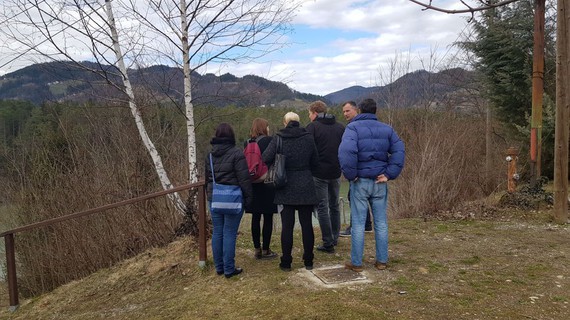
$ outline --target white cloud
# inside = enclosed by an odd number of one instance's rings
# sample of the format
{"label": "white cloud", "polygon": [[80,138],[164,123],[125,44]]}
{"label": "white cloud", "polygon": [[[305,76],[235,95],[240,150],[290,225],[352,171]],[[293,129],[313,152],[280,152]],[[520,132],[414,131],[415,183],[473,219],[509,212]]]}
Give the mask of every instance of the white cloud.
{"label": "white cloud", "polygon": [[[406,0],[306,0],[292,23],[296,26],[308,31],[291,35],[291,48],[283,50],[283,54],[274,53],[253,63],[218,66],[210,65],[200,72],[231,73],[239,76],[254,74],[277,81],[282,81],[298,91],[323,95],[354,85],[370,86],[382,84],[378,70],[384,68],[395,59],[398,54],[411,57],[409,72],[422,67],[422,61],[426,64],[429,56],[434,54],[443,61],[452,54],[454,49],[449,50],[449,45],[457,39],[457,35],[464,29],[468,15],[453,15],[432,11],[422,11],[421,7]],[[29,59],[19,59],[0,68],[0,72],[11,72],[29,63]],[[459,0],[434,1],[434,5],[449,8],[462,8]],[[15,56],[4,53],[0,44],[0,67]],[[321,39],[297,40],[314,33],[314,37],[323,37],[326,42]],[[128,21],[122,21],[127,25]]]}
{"label": "white cloud", "polygon": [[[315,30],[315,35],[326,31],[328,36],[333,36],[332,40],[323,47],[312,47],[310,40],[299,52],[316,52],[312,59],[298,59],[303,55],[291,54],[278,58],[280,63],[250,65],[245,69],[231,67],[233,74],[246,75],[243,71],[268,76],[278,81],[282,80],[279,76],[287,75],[288,83],[291,87],[299,91],[324,95],[354,85],[371,86],[384,84],[379,70],[384,68],[399,55],[410,57],[410,66],[406,70],[411,71],[430,66],[435,69],[446,67],[447,60],[456,50],[449,46],[458,39],[458,34],[465,28],[468,15],[452,15],[434,11],[422,11],[421,7],[406,0],[388,1],[384,0],[364,1],[336,0],[314,0],[305,2],[294,22],[295,24],[307,26]],[[455,0],[434,1],[434,5],[447,8],[461,8],[461,3]],[[272,72],[278,64],[278,72]]]}

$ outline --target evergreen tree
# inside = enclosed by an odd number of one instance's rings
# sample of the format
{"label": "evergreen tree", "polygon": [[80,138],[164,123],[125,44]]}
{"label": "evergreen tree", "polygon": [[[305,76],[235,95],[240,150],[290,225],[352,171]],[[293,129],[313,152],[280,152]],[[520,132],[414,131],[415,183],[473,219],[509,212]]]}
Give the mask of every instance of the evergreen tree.
{"label": "evergreen tree", "polygon": [[[496,111],[498,118],[509,125],[527,126],[527,115],[531,113],[532,79],[534,14],[533,12],[533,0],[521,0],[512,4],[486,11],[481,18],[473,23],[473,38],[458,44],[463,48],[473,53],[477,59],[473,63],[474,67],[482,74],[487,97]],[[546,94],[552,96],[555,90],[553,86],[555,75],[552,69],[555,64],[554,45],[554,19],[547,17],[546,21],[545,90]],[[546,13],[553,13],[548,9]]]}

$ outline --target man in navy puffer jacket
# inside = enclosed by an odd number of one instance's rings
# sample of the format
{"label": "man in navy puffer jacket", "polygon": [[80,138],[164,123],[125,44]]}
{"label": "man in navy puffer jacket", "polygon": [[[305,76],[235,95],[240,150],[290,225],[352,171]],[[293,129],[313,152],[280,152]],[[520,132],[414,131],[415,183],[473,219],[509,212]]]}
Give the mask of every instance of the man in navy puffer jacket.
{"label": "man in navy puffer jacket", "polygon": [[388,228],[386,212],[388,190],[387,181],[396,179],[404,166],[405,152],[404,144],[392,127],[379,121],[375,115],[377,109],[376,102],[372,99],[365,99],[359,106],[361,113],[354,118],[346,127],[338,152],[340,165],[344,176],[350,181],[352,237],[351,248],[351,262],[346,264],[346,268],[359,272],[363,270],[364,233],[366,216],[369,204],[372,209],[376,247],[376,258],[375,267],[380,270],[386,269],[388,260]]}

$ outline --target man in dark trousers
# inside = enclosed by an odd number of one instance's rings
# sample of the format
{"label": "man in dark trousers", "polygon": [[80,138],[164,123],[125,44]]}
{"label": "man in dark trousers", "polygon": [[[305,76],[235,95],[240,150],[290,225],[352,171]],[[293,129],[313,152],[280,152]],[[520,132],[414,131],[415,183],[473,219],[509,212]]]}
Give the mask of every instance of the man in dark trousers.
{"label": "man in dark trousers", "polygon": [[313,172],[313,177],[317,194],[318,201],[317,210],[318,219],[321,231],[323,244],[317,247],[317,250],[328,253],[335,253],[334,247],[337,243],[340,230],[340,219],[339,200],[340,180],[341,172],[338,157],[338,150],[344,131],[344,126],[336,121],[334,115],[327,113],[327,105],[321,101],[315,101],[308,106],[309,117],[312,122],[305,128],[313,135],[318,152],[319,160],[319,165],[317,170]]}

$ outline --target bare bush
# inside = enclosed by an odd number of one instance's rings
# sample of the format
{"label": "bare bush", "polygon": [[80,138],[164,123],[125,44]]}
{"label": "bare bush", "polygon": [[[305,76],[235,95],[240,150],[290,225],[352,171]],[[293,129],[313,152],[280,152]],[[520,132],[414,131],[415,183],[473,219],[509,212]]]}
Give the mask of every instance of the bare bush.
{"label": "bare bush", "polygon": [[[406,165],[401,175],[391,186],[390,212],[397,217],[421,217],[440,210],[449,210],[459,203],[486,196],[485,165],[485,118],[451,112],[441,112],[417,109],[397,112],[394,116],[394,127],[406,145]],[[505,148],[503,144],[496,143],[493,153],[494,163],[500,164]],[[494,187],[498,185],[505,170],[499,165],[490,174]]]}
{"label": "bare bush", "polygon": [[[18,158],[13,161],[18,164],[22,185],[20,197],[14,201],[20,209],[14,218],[13,225],[23,225],[97,207],[160,190],[150,158],[142,146],[134,125],[129,120],[128,109],[90,107],[86,108],[53,106],[44,108],[32,118],[26,132],[20,138],[21,144],[18,149]],[[152,246],[158,246],[170,242],[181,220],[170,203],[164,197],[111,210],[92,216],[62,223],[35,231],[21,234],[16,238],[18,266],[18,274],[23,292],[37,294],[112,264]],[[185,138],[165,131],[153,122],[153,132],[158,140],[181,141]],[[173,159],[180,159],[184,153],[184,148],[173,148],[169,150]],[[176,168],[181,182],[184,178],[183,161]]]}

